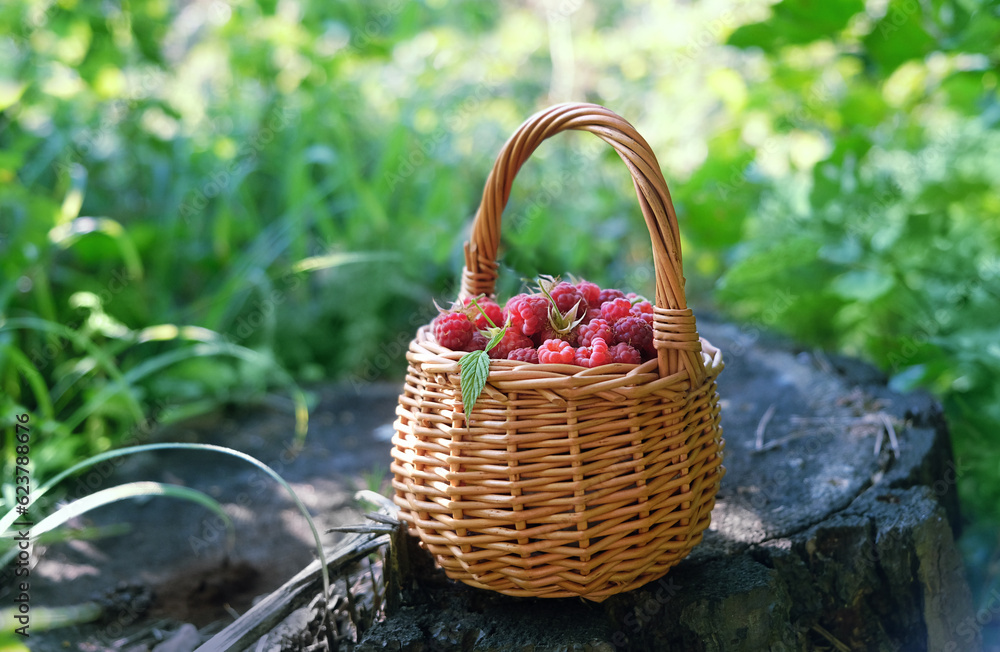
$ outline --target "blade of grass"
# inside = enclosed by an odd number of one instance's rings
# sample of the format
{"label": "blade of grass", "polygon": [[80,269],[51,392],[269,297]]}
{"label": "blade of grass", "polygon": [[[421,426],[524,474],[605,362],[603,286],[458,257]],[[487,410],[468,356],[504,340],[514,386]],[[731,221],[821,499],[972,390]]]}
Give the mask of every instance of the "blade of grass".
{"label": "blade of grass", "polygon": [[[187,326],[178,327],[171,324],[148,327],[138,333],[138,342],[159,341],[167,341],[173,339],[185,339],[199,342],[206,346],[216,347],[214,350],[203,349],[201,355],[230,355],[257,364],[262,364],[271,368],[284,386],[290,391],[295,407],[296,428],[295,433],[296,446],[300,448],[308,431],[309,416],[307,399],[305,393],[298,385],[290,374],[268,356],[252,349],[228,342],[219,334],[206,328]],[[140,365],[128,372],[125,376],[134,382],[137,378],[130,375],[144,365]],[[145,376],[166,364],[162,364],[154,369],[145,369],[139,377]],[[146,364],[158,359],[154,358],[142,364]]]}
{"label": "blade of grass", "polygon": [[117,246],[130,277],[138,279],[143,277],[143,268],[140,256],[136,247],[122,225],[113,219],[105,217],[78,217],[69,222],[60,224],[52,228],[49,233],[49,238],[52,243],[63,249],[68,249],[84,236],[94,233],[101,233],[111,238]]}
{"label": "blade of grass", "polygon": [[[160,450],[190,450],[222,453],[243,460],[264,472],[287,491],[298,509],[303,514],[312,533],[321,565],[321,570],[325,597],[330,593],[330,582],[326,558],[319,532],[308,510],[288,483],[276,472],[267,465],[248,454],[229,448],[215,445],[190,443],[159,443],[141,445],[109,451],[91,457],[65,470],[46,482],[38,486],[32,493],[27,506],[29,507],[61,481],[79,471],[109,459],[145,452]],[[18,517],[17,509],[13,509],[0,520],[0,533],[6,532]]]}
{"label": "blade of grass", "polygon": [[[227,535],[226,542],[227,550],[232,550],[235,544],[235,528],[231,519],[218,502],[203,492],[183,486],[147,481],[138,481],[104,489],[74,501],[60,508],[34,525],[31,529],[30,537],[32,541],[62,525],[74,518],[94,509],[126,499],[144,497],[160,496],[185,500],[201,505],[221,518],[225,524]],[[17,549],[13,547],[0,558],[0,567],[6,565],[17,553]],[[10,538],[11,534],[2,531],[0,538]]]}
{"label": "blade of grass", "polygon": [[[121,371],[102,349],[86,336],[61,324],[34,317],[23,317],[10,319],[0,324],[0,331],[21,329],[42,331],[58,335],[71,341],[80,348],[86,351],[93,359],[97,361],[110,377],[119,383],[122,388],[127,389],[129,385]],[[128,405],[136,420],[141,420],[144,415],[142,408],[139,402],[131,392],[125,392]]]}
{"label": "blade of grass", "polygon": [[[103,612],[102,606],[94,602],[86,602],[78,605],[55,607],[32,607],[30,613],[30,628],[34,631],[43,631],[90,622],[99,618]],[[3,633],[13,633],[21,624],[14,617],[20,614],[17,608],[9,608],[0,611],[0,622]],[[15,639],[9,641],[4,637],[0,636],[0,652],[14,652],[18,650],[28,650],[28,647],[16,647],[19,641]]]}
{"label": "blade of grass", "polygon": [[295,262],[291,267],[291,272],[306,272],[332,268],[348,264],[379,261],[395,261],[402,260],[402,255],[389,252],[351,252],[349,253],[337,253],[308,257]]}
{"label": "blade of grass", "polygon": [[35,366],[19,349],[13,346],[7,345],[4,349],[4,354],[10,358],[15,367],[24,377],[32,391],[39,411],[44,419],[54,420],[54,411],[50,396],[44,379]]}

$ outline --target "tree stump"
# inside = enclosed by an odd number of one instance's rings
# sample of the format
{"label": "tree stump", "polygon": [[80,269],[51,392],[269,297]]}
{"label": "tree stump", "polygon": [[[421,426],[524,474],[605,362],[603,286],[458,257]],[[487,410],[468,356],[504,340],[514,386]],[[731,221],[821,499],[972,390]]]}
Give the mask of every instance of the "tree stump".
{"label": "tree stump", "polygon": [[727,367],[720,377],[727,470],[704,542],[664,578],[596,605],[580,599],[517,599],[460,585],[429,569],[426,555],[409,536],[406,551],[411,577],[400,579],[400,593],[386,619],[367,632],[358,650],[683,650],[687,651],[774,650],[980,650],[979,630],[971,626],[972,600],[953,535],[960,519],[954,484],[960,472],[953,464],[948,431],[937,404],[924,393],[901,395],[888,389],[883,375],[861,362],[806,350],[732,326],[700,323],[700,332],[722,349]]}

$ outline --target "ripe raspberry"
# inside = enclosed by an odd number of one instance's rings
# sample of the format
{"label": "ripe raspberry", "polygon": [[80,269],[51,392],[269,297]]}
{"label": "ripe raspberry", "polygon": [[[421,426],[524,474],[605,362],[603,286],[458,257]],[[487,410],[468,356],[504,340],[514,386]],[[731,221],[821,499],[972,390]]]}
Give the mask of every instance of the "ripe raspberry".
{"label": "ripe raspberry", "polygon": [[629,316],[631,308],[631,304],[625,297],[620,298],[616,298],[601,305],[601,317],[606,320],[609,324]]}
{"label": "ripe raspberry", "polygon": [[583,295],[576,286],[568,282],[563,281],[555,285],[550,291],[550,295],[555,303],[559,311],[565,314],[570,310],[579,302],[581,305],[578,314],[587,309],[587,303]]}
{"label": "ripe raspberry", "polygon": [[516,360],[524,362],[537,363],[539,362],[538,350],[532,347],[526,347],[513,350],[508,354],[507,359],[512,360]]}
{"label": "ripe raspberry", "polygon": [[641,299],[632,305],[632,311],[637,317],[639,313],[653,315],[653,306],[649,301],[638,297]]}
{"label": "ripe raspberry", "polygon": [[575,356],[575,363],[580,366],[591,368],[612,363],[612,358],[609,349],[604,339],[600,337],[594,337],[592,346],[582,347],[576,349]]}
{"label": "ripe raspberry", "polygon": [[[482,310],[482,312],[473,305],[471,299],[466,299],[464,303],[467,311],[477,328],[482,329],[492,326],[502,326],[504,321],[503,311],[499,305],[493,300],[489,298],[478,298],[477,303]],[[485,313],[494,324],[490,324],[488,320],[484,317],[483,312]]]}
{"label": "ripe raspberry", "polygon": [[575,349],[569,343],[562,340],[552,339],[544,342],[538,349],[539,362],[543,364],[574,364]]}
{"label": "ripe raspberry", "polygon": [[587,312],[581,324],[585,324],[589,323],[596,318],[600,318],[601,313],[599,308],[590,308]]}
{"label": "ripe raspberry", "polygon": [[628,316],[621,319],[614,324],[615,343],[628,343],[645,355],[650,356],[653,352],[653,328],[640,317]]}
{"label": "ripe raspberry", "polygon": [[605,319],[600,318],[596,318],[587,323],[579,327],[579,343],[583,346],[591,346],[594,337],[600,337],[609,342],[614,342],[614,337],[613,332],[611,327]]}
{"label": "ripe raspberry", "polygon": [[531,336],[536,345],[540,345],[548,340],[563,340],[575,346],[578,342],[578,328],[564,333],[557,332],[547,321],[543,328],[537,333]]}
{"label": "ripe raspberry", "polygon": [[486,346],[488,343],[488,338],[477,330],[473,334],[468,344],[464,348],[463,350],[469,352],[479,350],[485,350]]}
{"label": "ripe raspberry", "polygon": [[623,291],[616,289],[605,289],[600,292],[597,306],[617,298],[626,298]]}
{"label": "ripe raspberry", "polygon": [[610,364],[612,360],[608,345],[605,339],[596,335],[592,341],[592,352],[590,360],[592,368],[598,366],[605,364]]}
{"label": "ripe raspberry", "polygon": [[464,313],[459,312],[455,313],[443,313],[433,319],[431,324],[434,337],[441,346],[457,351],[463,350],[470,340],[475,330],[475,326]]}
{"label": "ripe raspberry", "polygon": [[652,326],[654,320],[654,316],[652,306],[648,301],[641,301],[638,303],[633,305],[630,311],[631,316],[639,317],[643,319]]}
{"label": "ripe raspberry", "polygon": [[582,279],[576,286],[590,307],[596,308],[600,306],[600,296],[601,290],[596,284]]}
{"label": "ripe raspberry", "polygon": [[508,329],[500,341],[491,349],[488,352],[489,357],[496,359],[506,359],[511,351],[522,348],[531,347],[534,345],[531,339],[519,332],[512,329]]}
{"label": "ripe raspberry", "polygon": [[549,302],[543,295],[516,295],[507,302],[505,317],[510,319],[512,328],[519,330],[525,335],[532,335],[541,331],[544,326],[548,324],[548,316]]}
{"label": "ripe raspberry", "polygon": [[611,358],[612,362],[616,363],[639,364],[642,362],[641,354],[633,347],[626,343],[619,343],[609,347],[608,352]]}

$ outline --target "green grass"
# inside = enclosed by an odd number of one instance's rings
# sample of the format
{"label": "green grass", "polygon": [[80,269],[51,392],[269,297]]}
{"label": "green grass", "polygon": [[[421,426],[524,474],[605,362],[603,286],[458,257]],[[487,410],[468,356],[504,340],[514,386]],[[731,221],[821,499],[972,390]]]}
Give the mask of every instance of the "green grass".
{"label": "green grass", "polygon": [[[607,105],[633,122],[657,152],[680,216],[690,301],[815,344],[865,357],[889,371],[897,388],[927,387],[942,399],[953,429],[963,504],[972,521],[994,535],[1000,501],[1000,360],[994,307],[1000,293],[999,16],[996,1],[841,3],[687,3],[483,3],[464,0],[337,2],[84,3],[14,0],[0,8],[0,427],[11,432],[17,415],[31,414],[33,472],[41,483],[86,456],[145,441],[149,425],[280,394],[305,434],[312,381],[339,379],[359,384],[402,372],[401,350],[437,300],[454,298],[465,230],[499,146],[527,115],[558,100],[589,100]],[[591,135],[567,134],[539,149],[518,176],[505,217],[501,293],[512,294],[523,277],[568,272],[650,295],[648,242],[627,173],[618,158]],[[13,505],[14,441],[4,437],[2,505]]]}

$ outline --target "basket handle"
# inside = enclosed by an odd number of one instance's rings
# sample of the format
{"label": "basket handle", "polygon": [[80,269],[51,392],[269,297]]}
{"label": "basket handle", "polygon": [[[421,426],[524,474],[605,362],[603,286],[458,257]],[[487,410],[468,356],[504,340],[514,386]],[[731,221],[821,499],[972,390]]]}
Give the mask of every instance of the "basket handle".
{"label": "basket handle", "polygon": [[563,103],[529,117],[504,145],[485,184],[482,200],[473,223],[470,241],[465,244],[465,264],[461,281],[460,299],[483,294],[493,296],[495,289],[501,216],[509,197],[513,180],[520,168],[543,140],[565,130],[590,131],[614,148],[628,167],[651,239],[656,282],[654,313],[654,345],[657,350],[660,376],[665,376],[687,369],[696,387],[704,381],[705,370],[701,355],[701,345],[692,312],[686,305],[678,223],[667,186],[655,156],[647,143],[628,121],[605,107],[586,103]]}

